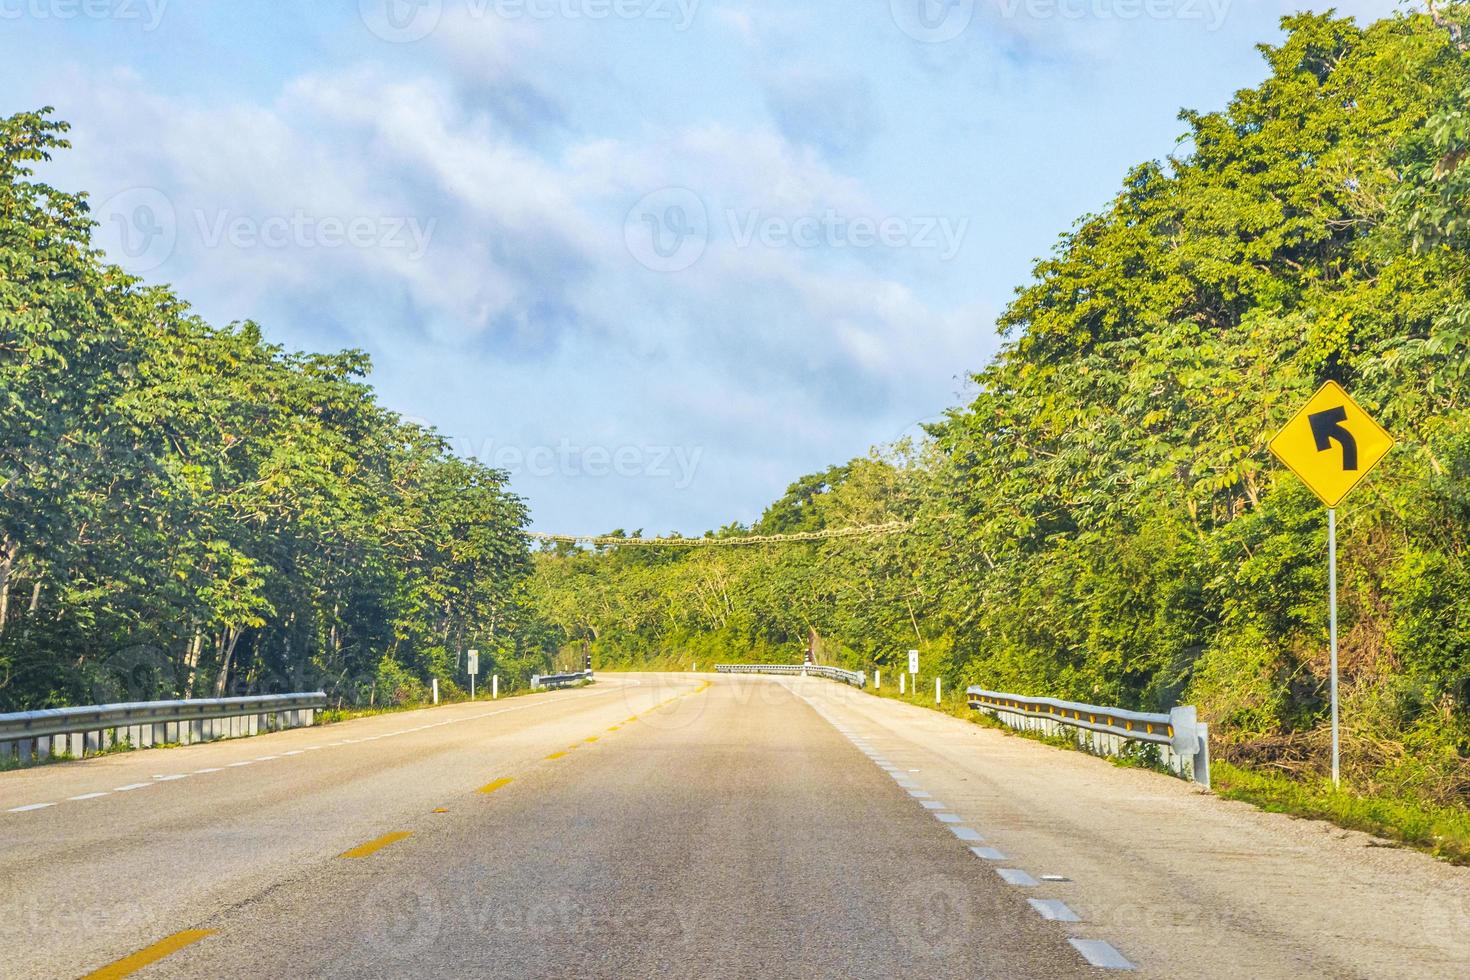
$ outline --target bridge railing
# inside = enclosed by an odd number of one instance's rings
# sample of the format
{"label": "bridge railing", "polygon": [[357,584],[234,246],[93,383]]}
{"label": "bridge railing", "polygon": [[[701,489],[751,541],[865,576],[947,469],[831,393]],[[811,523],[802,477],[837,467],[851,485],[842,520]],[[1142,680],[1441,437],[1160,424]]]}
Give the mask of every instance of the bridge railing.
{"label": "bridge railing", "polygon": [[1169,713],[1146,713],[1060,700],[989,691],[972,685],[967,691],[970,708],[989,714],[1013,728],[1053,735],[1071,735],[1084,749],[1099,755],[1122,755],[1125,741],[1142,742],[1157,745],[1162,763],[1179,776],[1192,779],[1207,789],[1210,785],[1209,766],[1208,725],[1198,721],[1194,706],[1174,707]]}
{"label": "bridge railing", "polygon": [[593,670],[586,670],[581,672],[546,675],[533,675],[531,682],[531,690],[546,689],[553,689],[593,680]]}
{"label": "bridge railing", "polygon": [[22,765],[63,754],[78,758],[95,754],[123,743],[138,749],[158,744],[185,744],[314,724],[316,712],[327,705],[326,693],[314,692],[227,698],[141,702],[72,707],[0,714],[0,762],[18,760]]}
{"label": "bridge railing", "polygon": [[805,665],[716,665],[715,670],[721,673],[745,673],[799,676],[818,676],[840,681],[861,688],[866,687],[866,675],[859,671],[851,671],[829,666]]}

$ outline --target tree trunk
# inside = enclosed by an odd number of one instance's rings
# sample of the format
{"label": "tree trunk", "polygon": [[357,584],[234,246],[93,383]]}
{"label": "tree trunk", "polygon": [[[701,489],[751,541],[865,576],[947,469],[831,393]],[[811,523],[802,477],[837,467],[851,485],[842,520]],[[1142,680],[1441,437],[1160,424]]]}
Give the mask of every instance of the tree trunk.
{"label": "tree trunk", "polygon": [[0,548],[0,634],[4,633],[7,617],[11,574],[15,561],[15,546],[7,537]]}
{"label": "tree trunk", "polygon": [[1460,52],[1470,51],[1470,42],[1466,41],[1463,30],[1461,26],[1448,20],[1441,11],[1434,0],[1427,0],[1427,7],[1434,24],[1448,33],[1450,38]]}
{"label": "tree trunk", "polygon": [[224,697],[227,688],[234,652],[241,634],[240,630],[228,626],[221,637],[222,652],[219,673],[216,684],[216,697]]}
{"label": "tree trunk", "polygon": [[186,700],[192,698],[197,677],[198,666],[202,651],[203,636],[202,631],[196,629],[186,654],[187,679],[184,694]]}

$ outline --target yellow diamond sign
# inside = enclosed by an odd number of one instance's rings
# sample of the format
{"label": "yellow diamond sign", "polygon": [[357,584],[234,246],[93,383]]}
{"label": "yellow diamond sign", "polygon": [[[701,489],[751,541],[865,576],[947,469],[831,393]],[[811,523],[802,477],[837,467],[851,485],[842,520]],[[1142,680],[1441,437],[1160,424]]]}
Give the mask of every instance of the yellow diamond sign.
{"label": "yellow diamond sign", "polygon": [[1335,507],[1360,480],[1381,461],[1394,444],[1393,438],[1355,403],[1338,383],[1329,380],[1269,443],[1271,451],[1284,463],[1330,508]]}

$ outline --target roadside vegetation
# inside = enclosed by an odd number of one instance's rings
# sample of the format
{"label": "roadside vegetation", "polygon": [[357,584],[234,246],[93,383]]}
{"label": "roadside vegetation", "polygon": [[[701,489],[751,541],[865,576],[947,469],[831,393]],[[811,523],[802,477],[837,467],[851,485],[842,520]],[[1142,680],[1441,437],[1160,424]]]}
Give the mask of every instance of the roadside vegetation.
{"label": "roadside vegetation", "polygon": [[[1450,854],[1455,833],[1414,830],[1424,818],[1461,829],[1470,787],[1470,143],[1470,67],[1461,6],[1439,6],[1435,16],[1401,15],[1365,26],[1330,14],[1287,17],[1282,41],[1262,48],[1266,78],[1216,111],[1184,111],[1178,152],[1129,171],[1115,199],[1065,233],[1001,317],[1004,351],[972,378],[972,394],[916,443],[902,443],[800,479],[750,528],[732,524],[709,535],[722,538],[910,521],[907,533],[768,547],[547,549],[535,555],[534,608],[563,643],[590,643],[600,666],[762,660],[794,663],[814,635],[825,662],[894,675],[910,647],[920,649],[925,674],[945,681],[1148,710],[1194,702],[1211,725],[1224,792],[1393,834]],[[1345,793],[1328,806],[1319,792],[1329,764],[1325,509],[1268,455],[1266,441],[1325,379],[1337,379],[1398,438],[1398,447],[1339,511]]]}
{"label": "roadside vegetation", "polygon": [[429,676],[453,677],[461,650],[478,647],[485,670],[499,669],[514,685],[542,664],[542,645],[522,597],[530,563],[524,504],[505,490],[505,474],[453,456],[439,436],[381,407],[365,380],[370,364],[363,353],[302,354],[269,344],[255,324],[208,325],[167,287],[146,284],[105,263],[89,244],[93,223],[85,197],[53,188],[35,177],[45,160],[66,149],[65,125],[44,111],[0,119],[0,711],[103,702],[322,688],[340,705],[422,701]]}

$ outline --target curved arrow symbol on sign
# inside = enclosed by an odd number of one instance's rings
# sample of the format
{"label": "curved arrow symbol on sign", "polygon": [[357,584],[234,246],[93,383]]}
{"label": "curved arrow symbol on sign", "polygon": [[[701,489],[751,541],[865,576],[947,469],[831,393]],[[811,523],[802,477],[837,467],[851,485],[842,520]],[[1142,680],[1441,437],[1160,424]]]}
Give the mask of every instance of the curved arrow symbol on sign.
{"label": "curved arrow symbol on sign", "polygon": [[1323,452],[1328,450],[1334,440],[1340,444],[1343,458],[1343,470],[1354,471],[1358,468],[1358,449],[1356,439],[1342,424],[1347,418],[1346,407],[1337,406],[1332,408],[1309,415],[1308,419],[1318,451]]}

